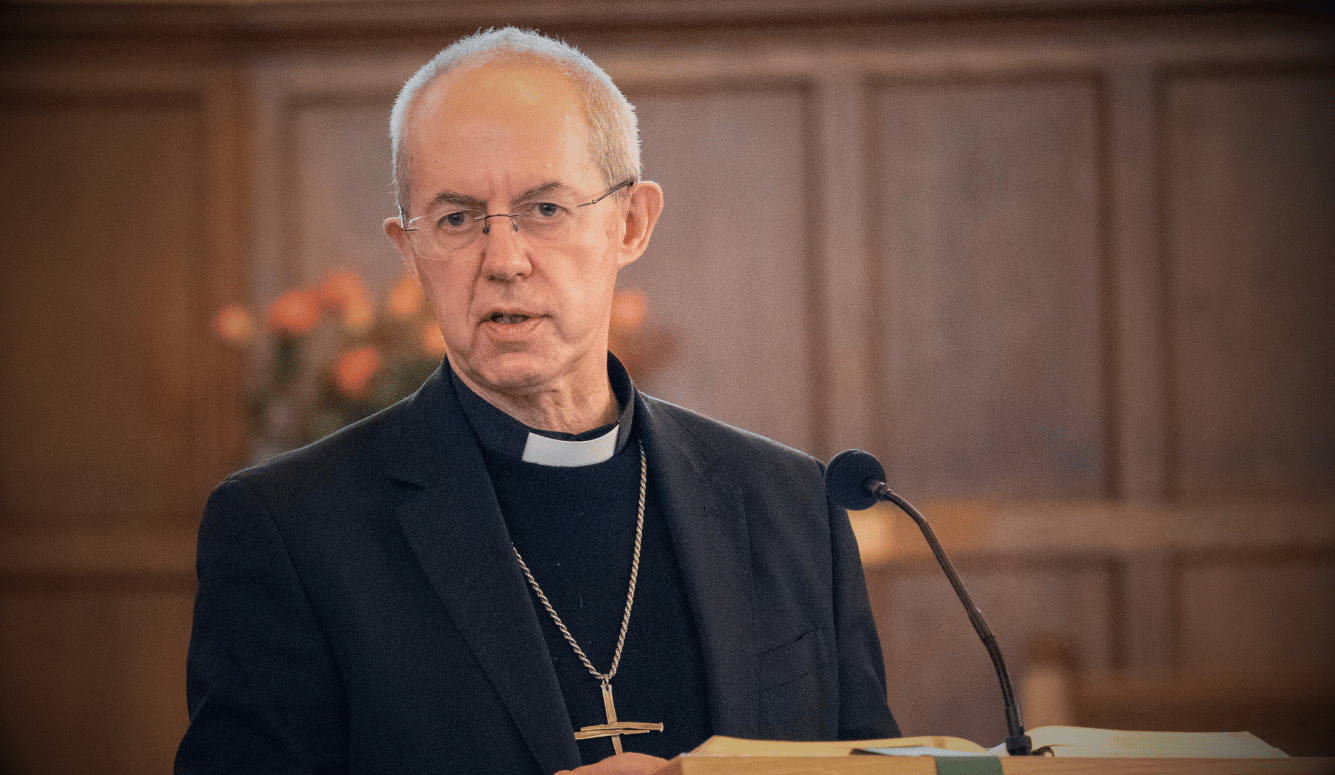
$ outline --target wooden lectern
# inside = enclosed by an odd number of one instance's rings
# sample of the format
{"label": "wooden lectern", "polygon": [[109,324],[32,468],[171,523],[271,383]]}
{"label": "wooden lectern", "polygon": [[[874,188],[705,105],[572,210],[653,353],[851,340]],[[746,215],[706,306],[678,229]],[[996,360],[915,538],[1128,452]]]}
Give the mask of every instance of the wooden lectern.
{"label": "wooden lectern", "polygon": [[[1335,758],[1246,759],[1180,758],[1001,757],[1002,771],[1007,775],[1064,775],[1069,774],[1132,775],[1335,775]],[[707,755],[687,753],[674,758],[658,775],[937,775],[935,758],[928,756],[865,756],[827,757]]]}

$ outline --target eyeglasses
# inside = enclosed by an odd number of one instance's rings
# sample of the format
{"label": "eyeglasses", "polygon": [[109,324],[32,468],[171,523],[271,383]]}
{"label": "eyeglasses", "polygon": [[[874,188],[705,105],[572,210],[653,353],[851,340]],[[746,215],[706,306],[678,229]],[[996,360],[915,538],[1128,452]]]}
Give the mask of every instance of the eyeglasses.
{"label": "eyeglasses", "polygon": [[580,220],[580,209],[596,204],[619,190],[634,185],[637,181],[632,178],[621,182],[590,201],[578,202],[549,199],[522,201],[514,206],[514,212],[489,214],[482,210],[463,208],[448,203],[426,214],[405,220],[406,213],[400,206],[400,219],[417,253],[426,258],[444,258],[469,246],[478,236],[491,233],[491,218],[508,218],[513,231],[523,233],[530,239],[541,242],[558,243],[576,233]]}

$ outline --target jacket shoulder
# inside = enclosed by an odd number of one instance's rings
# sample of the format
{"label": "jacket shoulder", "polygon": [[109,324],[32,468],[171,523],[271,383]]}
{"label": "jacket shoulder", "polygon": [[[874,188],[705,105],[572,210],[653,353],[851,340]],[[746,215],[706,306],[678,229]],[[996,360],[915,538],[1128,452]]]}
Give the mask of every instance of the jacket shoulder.
{"label": "jacket shoulder", "polygon": [[763,469],[755,472],[764,476],[787,475],[823,476],[824,465],[812,455],[757,433],[734,426],[664,400],[642,395],[648,423],[655,434],[671,438],[674,442],[692,447],[691,453],[703,460],[714,460],[745,469]]}
{"label": "jacket shoulder", "polygon": [[238,480],[249,485],[262,488],[275,482],[312,483],[338,469],[340,465],[353,461],[368,454],[381,434],[396,423],[396,415],[402,412],[403,401],[363,419],[309,444],[283,453],[235,472],[229,476],[228,480]]}

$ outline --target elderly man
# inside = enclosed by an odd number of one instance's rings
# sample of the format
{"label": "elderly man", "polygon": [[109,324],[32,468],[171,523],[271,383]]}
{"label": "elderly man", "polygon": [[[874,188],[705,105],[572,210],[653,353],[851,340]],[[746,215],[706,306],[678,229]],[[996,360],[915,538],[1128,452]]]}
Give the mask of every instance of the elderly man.
{"label": "elderly man", "polygon": [[826,500],[820,464],[811,457],[638,393],[606,345],[617,272],[644,253],[663,203],[661,188],[640,178],[634,111],[603,71],[576,50],[536,34],[509,29],[473,35],[443,51],[405,85],[390,120],[401,214],[385,223],[386,232],[426,291],[449,350],[441,370],[400,404],[304,449],[228,478],[210,498],[199,537],[199,584],[188,670],[191,723],[178,751],[177,772],[542,773],[649,772],[713,734],[776,739],[874,738],[898,734],[886,703],[882,660],[847,514]]}

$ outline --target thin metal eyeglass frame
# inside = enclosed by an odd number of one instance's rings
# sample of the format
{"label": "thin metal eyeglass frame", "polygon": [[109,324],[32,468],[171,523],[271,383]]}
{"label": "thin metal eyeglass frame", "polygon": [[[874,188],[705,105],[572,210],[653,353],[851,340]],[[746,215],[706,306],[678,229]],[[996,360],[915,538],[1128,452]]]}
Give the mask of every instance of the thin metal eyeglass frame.
{"label": "thin metal eyeglass frame", "polygon": [[[490,230],[489,219],[495,217],[509,217],[513,232],[518,232],[519,228],[516,219],[521,214],[515,213],[497,213],[495,214],[486,214],[474,218],[475,222],[480,220],[483,224],[482,234],[487,235]],[[636,178],[629,178],[610,188],[602,194],[591,201],[576,205],[577,208],[596,204],[622,188],[633,186],[638,182]],[[401,225],[402,231],[418,231],[418,227],[409,227],[410,220],[406,216],[406,211],[399,205]]]}
{"label": "thin metal eyeglass frame", "polygon": [[[519,228],[516,219],[520,214],[506,213],[499,213],[495,214],[485,214],[474,219],[476,221],[483,221],[482,234],[489,235],[490,227],[489,219],[495,217],[508,217],[513,231],[518,232]],[[577,205],[576,207],[584,207],[595,204],[621,189],[633,185],[637,182],[633,177],[614,186],[593,200]]]}

